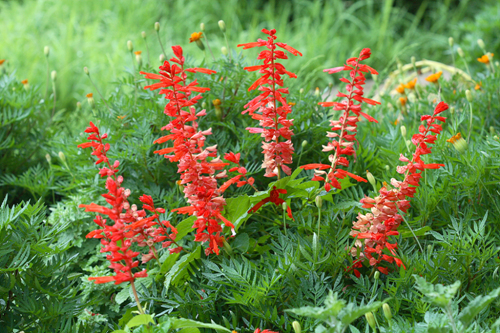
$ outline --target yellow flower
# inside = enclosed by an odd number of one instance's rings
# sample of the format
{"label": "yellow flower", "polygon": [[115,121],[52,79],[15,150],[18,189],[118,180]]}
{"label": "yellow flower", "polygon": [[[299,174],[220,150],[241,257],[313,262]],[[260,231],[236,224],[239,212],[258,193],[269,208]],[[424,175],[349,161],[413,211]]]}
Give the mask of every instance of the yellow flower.
{"label": "yellow flower", "polygon": [[194,32],[193,34],[192,32],[190,39],[190,43],[193,42],[195,42],[201,39],[202,37],[202,32]]}
{"label": "yellow flower", "polygon": [[220,99],[216,99],[212,101],[213,105],[216,106],[216,107],[221,105],[221,103]]}
{"label": "yellow flower", "polygon": [[396,89],[397,92],[401,94],[404,94],[405,90],[405,86],[404,84],[400,84]]}
{"label": "yellow flower", "polygon": [[414,89],[417,82],[417,78],[414,78],[414,79],[410,81],[406,84],[405,85],[404,84],[405,88],[410,89]]}
{"label": "yellow flower", "polygon": [[434,83],[436,83],[442,74],[442,71],[440,71],[434,74],[429,75],[426,79],[426,81]]}
{"label": "yellow flower", "polygon": [[407,97],[400,97],[399,100],[402,106],[405,106],[407,102]]}
{"label": "yellow flower", "polygon": [[478,61],[485,64],[489,64],[490,62],[490,56],[491,58],[495,55],[493,53],[489,53],[484,55],[479,58],[477,58]]}

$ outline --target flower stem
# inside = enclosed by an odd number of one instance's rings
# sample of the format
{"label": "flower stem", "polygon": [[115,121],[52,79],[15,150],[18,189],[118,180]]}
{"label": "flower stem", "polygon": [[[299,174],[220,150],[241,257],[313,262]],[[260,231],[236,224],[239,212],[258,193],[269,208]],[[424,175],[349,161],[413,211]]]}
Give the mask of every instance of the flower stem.
{"label": "flower stem", "polygon": [[89,79],[96,90],[100,96],[102,100],[110,112],[111,113],[112,111],[106,101],[101,93],[93,81],[90,75],[91,74],[87,74],[87,75],[89,78]]}
{"label": "flower stem", "polygon": [[56,90],[55,81],[52,81],[53,97],[53,108],[51,116],[51,121],[53,117],[55,112],[56,106]]}
{"label": "flower stem", "polygon": [[167,55],[164,48],[162,43],[161,40],[160,35],[159,37],[159,33],[157,30],[157,35],[159,42],[160,45],[164,55],[165,55],[166,58]]}
{"label": "flower stem", "polygon": [[50,73],[48,57],[46,57],[47,70],[46,83],[46,87],[44,97],[44,101],[46,101],[47,100],[48,88]]}
{"label": "flower stem", "polygon": [[470,110],[470,121],[468,134],[467,139],[467,144],[469,144],[470,140],[471,130],[472,132],[473,115],[473,109],[472,104],[473,103],[469,102]]}
{"label": "flower stem", "polygon": [[135,300],[137,304],[138,309],[141,314],[145,314],[145,313],[140,303],[135,286],[134,281],[131,281],[131,285]]}

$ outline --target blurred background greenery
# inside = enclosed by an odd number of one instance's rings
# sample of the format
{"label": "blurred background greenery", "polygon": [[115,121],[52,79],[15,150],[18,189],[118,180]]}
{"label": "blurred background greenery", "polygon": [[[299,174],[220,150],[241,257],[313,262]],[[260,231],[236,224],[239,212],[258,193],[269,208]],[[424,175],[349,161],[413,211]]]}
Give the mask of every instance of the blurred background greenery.
{"label": "blurred background greenery", "polygon": [[[142,50],[145,61],[149,58],[153,67],[158,66],[161,50],[154,28],[155,21],[161,22],[160,36],[168,54],[171,45],[184,45],[186,53],[200,61],[204,61],[204,54],[194,44],[189,44],[190,33],[200,31],[200,23],[205,23],[207,37],[216,57],[220,56],[220,49],[225,43],[217,23],[222,18],[226,23],[231,52],[241,52],[235,45],[256,40],[262,28],[276,28],[280,39],[302,51],[305,57],[291,59],[288,66],[290,70],[300,73],[305,80],[319,73],[322,69],[335,66],[363,47],[375,48],[373,67],[385,68],[398,58],[407,63],[413,54],[418,59],[429,57],[440,58],[449,53],[447,38],[451,36],[470,44],[480,37],[491,42],[490,51],[498,50],[500,38],[495,32],[499,29],[500,5],[497,0],[486,0],[481,2],[449,0],[441,1],[365,0],[351,1],[333,0],[247,1],[229,0],[221,1],[91,0],[79,1],[57,0],[38,0],[12,1],[0,1],[0,59],[6,59],[9,66],[17,69],[16,77],[41,85],[45,83],[47,66],[43,51],[45,46],[50,46],[49,71],[57,70],[59,83],[57,87],[59,108],[74,110],[76,101],[85,101],[85,94],[95,91],[83,73],[83,67],[87,66],[105,96],[113,88],[108,83],[118,76],[126,66],[132,68],[132,60],[126,46],[127,40],[132,40],[135,50]],[[315,85],[327,85],[326,78],[317,78]],[[481,55],[478,48],[478,54],[472,54],[471,59]],[[146,40],[141,37],[142,30],[146,33]],[[146,41],[150,51],[149,56],[146,51]]]}

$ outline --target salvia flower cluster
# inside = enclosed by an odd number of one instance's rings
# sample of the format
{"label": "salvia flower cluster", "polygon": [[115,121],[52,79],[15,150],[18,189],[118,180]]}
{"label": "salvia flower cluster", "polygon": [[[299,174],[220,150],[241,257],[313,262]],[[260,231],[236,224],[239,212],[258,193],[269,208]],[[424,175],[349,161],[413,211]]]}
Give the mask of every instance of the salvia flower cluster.
{"label": "salvia flower cluster", "polygon": [[348,176],[359,181],[366,181],[366,180],[343,169],[338,166],[349,167],[349,160],[344,156],[350,156],[355,155],[354,142],[356,141],[357,125],[361,116],[372,122],[378,121],[362,111],[362,103],[373,105],[380,104],[380,102],[363,97],[364,92],[363,87],[366,79],[364,73],[378,74],[378,72],[369,66],[360,62],[367,59],[372,55],[370,49],[366,48],[360,52],[358,57],[349,58],[344,66],[323,70],[331,74],[343,71],[349,71],[349,79],[341,77],[340,81],[347,83],[346,89],[348,94],[338,91],[337,96],[346,99],[341,102],[324,102],[318,103],[324,107],[333,107],[333,110],[343,112],[339,119],[330,122],[332,132],[328,132],[327,136],[333,140],[323,147],[323,151],[332,153],[329,157],[330,165],[318,163],[305,165],[300,167],[306,170],[315,169],[315,175],[312,180],[325,181],[325,190],[328,191],[333,187],[341,190],[341,185],[338,179],[342,179]]}
{"label": "salvia flower cluster", "polygon": [[[107,138],[107,134],[100,134],[99,128],[91,122],[89,127],[84,131],[89,134],[87,139],[91,141],[78,145],[79,148],[92,148],[92,154],[97,158],[96,165],[104,165],[98,173],[103,177],[107,177],[106,182],[107,193],[102,195],[111,208],[95,204],[81,204],[79,208],[84,208],[88,212],[98,213],[94,221],[100,228],[90,232],[86,237],[100,239],[102,245],[101,252],[108,252],[107,258],[111,263],[109,267],[114,270],[114,276],[94,277],[88,278],[96,283],[114,282],[118,284],[129,281],[133,283],[136,278],[147,276],[147,270],[133,272],[139,265],[139,261],[135,259],[140,253],[132,248],[134,243],[141,247],[148,247],[150,252],[142,255],[142,264],[154,258],[159,259],[155,245],[162,242],[162,247],[168,247],[173,244],[178,231],[167,221],[160,221],[159,214],[166,212],[163,208],[156,208],[151,197],[147,195],[140,196],[140,200],[143,204],[143,209],[139,210],[136,205],[130,205],[128,199],[132,191],[122,188],[123,176],[117,175],[120,162],[116,161],[111,164],[107,155],[110,145],[102,141]],[[179,252],[182,248],[178,247],[170,250],[170,252]],[[152,215],[146,216],[148,210]],[[101,217],[107,216],[108,220]]]}
{"label": "salvia flower cluster", "polygon": [[[398,243],[389,243],[389,236],[399,235],[398,228],[403,220],[401,212],[406,213],[410,207],[409,198],[413,197],[419,185],[422,171],[426,169],[438,169],[445,164],[425,164],[421,157],[432,152],[430,145],[435,143],[437,136],[442,131],[442,127],[436,121],[445,122],[446,118],[438,115],[449,108],[445,102],[440,102],[435,109],[433,115],[425,115],[421,117],[421,121],[425,121],[426,125],[420,125],[418,134],[413,135],[411,142],[417,147],[411,160],[400,154],[400,160],[407,165],[397,167],[397,172],[405,175],[403,181],[399,181],[393,178],[391,182],[392,188],[386,185],[380,189],[377,197],[373,198],[365,197],[360,201],[364,208],[369,208],[371,212],[364,215],[359,213],[357,219],[353,224],[351,235],[357,238],[355,245],[351,250],[351,256],[356,257],[359,249],[360,253],[350,269],[354,269],[355,275],[359,276],[360,272],[356,268],[362,267],[362,262],[368,260],[370,265],[377,268],[381,273],[388,274],[388,268],[379,266],[382,261],[391,263],[395,262],[399,266],[403,265],[396,252]],[[385,248],[389,251],[384,253]],[[364,244],[360,241],[364,239]]]}
{"label": "salvia flower cluster", "polygon": [[277,61],[281,59],[288,59],[287,54],[276,47],[282,48],[296,56],[303,54],[284,43],[276,42],[276,30],[263,29],[262,32],[270,36],[266,40],[260,39],[256,42],[241,44],[237,46],[246,49],[257,47],[267,47],[259,55],[257,59],[263,60],[263,64],[243,68],[248,71],[258,71],[263,75],[248,88],[249,91],[257,89],[262,93],[245,105],[245,109],[242,114],[248,113],[254,119],[259,121],[261,128],[251,127],[246,129],[251,133],[260,133],[264,140],[262,145],[263,149],[264,159],[262,166],[266,171],[264,177],[279,177],[280,169],[287,175],[291,175],[291,169],[287,164],[292,164],[292,156],[294,149],[291,139],[293,132],[290,128],[293,124],[293,119],[287,119],[287,115],[291,113],[291,106],[287,102],[285,95],[289,93],[288,88],[283,87],[284,83],[282,76],[286,74],[291,78],[297,78],[295,74],[287,71],[283,65]]}
{"label": "salvia flower cluster", "polygon": [[148,79],[160,80],[157,82],[144,88],[154,90],[160,89],[159,93],[164,95],[168,102],[165,107],[164,113],[173,119],[161,129],[171,133],[156,140],[158,144],[173,140],[173,146],[155,151],[155,153],[163,155],[171,162],[178,162],[178,170],[186,199],[190,206],[174,209],[180,214],[187,214],[197,216],[193,226],[196,230],[195,241],[208,242],[208,248],[204,251],[207,255],[213,253],[219,254],[219,247],[223,244],[222,223],[234,230],[234,226],[221,215],[226,203],[222,195],[223,189],[218,187],[217,179],[227,177],[226,170],[222,171],[229,163],[225,163],[217,157],[217,146],[205,147],[206,136],[212,134],[211,129],[199,130],[198,119],[206,114],[205,109],[197,113],[194,106],[202,97],[200,93],[192,97],[192,92],[203,93],[210,90],[209,88],[199,87],[197,80],[187,83],[187,73],[195,73],[214,74],[215,71],[203,68],[184,68],[185,60],[181,46],[173,46],[174,57],[162,64],[159,74],[140,72]]}

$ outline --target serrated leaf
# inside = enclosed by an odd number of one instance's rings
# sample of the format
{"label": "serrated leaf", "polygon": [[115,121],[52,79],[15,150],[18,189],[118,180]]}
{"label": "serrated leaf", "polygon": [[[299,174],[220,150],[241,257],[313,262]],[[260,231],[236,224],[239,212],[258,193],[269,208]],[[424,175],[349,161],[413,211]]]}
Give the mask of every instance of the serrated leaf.
{"label": "serrated leaf", "polygon": [[188,266],[196,259],[200,259],[201,248],[200,244],[194,251],[190,253],[185,255],[179,259],[177,261],[166,275],[164,285],[167,291],[169,290],[170,284],[178,281],[186,272]]}
{"label": "serrated leaf", "polygon": [[373,303],[362,306],[359,307],[352,303],[350,303],[345,307],[341,311],[338,316],[342,323],[347,326],[348,325],[358,318],[369,312],[374,312],[383,305],[383,302],[378,301]]}

